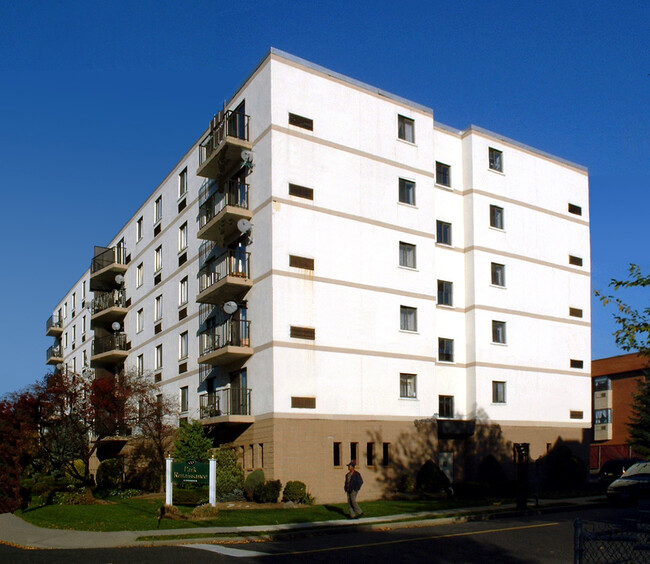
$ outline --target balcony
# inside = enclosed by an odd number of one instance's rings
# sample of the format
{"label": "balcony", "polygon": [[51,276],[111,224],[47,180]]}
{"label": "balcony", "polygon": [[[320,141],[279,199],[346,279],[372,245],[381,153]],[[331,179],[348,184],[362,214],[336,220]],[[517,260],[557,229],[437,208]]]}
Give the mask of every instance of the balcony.
{"label": "balcony", "polygon": [[115,277],[119,274],[123,275],[127,271],[126,256],[126,248],[122,246],[117,246],[107,249],[95,255],[91,262],[90,275],[90,291],[108,291],[114,289],[116,285]]}
{"label": "balcony", "polygon": [[611,440],[613,436],[612,425],[611,423],[605,423],[601,424],[594,424],[594,440],[599,441]]}
{"label": "balcony", "polygon": [[253,147],[249,140],[249,115],[228,110],[220,121],[212,120],[210,131],[200,144],[199,149],[199,167],[196,172],[198,176],[210,178],[220,178],[242,161],[241,156],[241,150],[249,150]]}
{"label": "balcony", "polygon": [[458,439],[470,437],[474,434],[476,424],[475,420],[447,419],[437,419],[438,433],[438,438],[445,438]]}
{"label": "balcony", "polygon": [[60,345],[53,345],[47,349],[46,354],[46,365],[55,365],[64,363],[62,348]]}
{"label": "balcony", "polygon": [[240,320],[230,320],[221,325],[211,328],[199,335],[200,339],[199,345],[200,349],[199,363],[218,366],[246,360],[254,353],[253,349],[250,345],[250,321]]}
{"label": "balcony", "polygon": [[238,233],[237,222],[242,219],[250,220],[253,213],[249,210],[248,193],[248,184],[230,180],[226,185],[225,192],[218,191],[210,196],[199,208],[199,229],[197,233],[197,238],[215,241],[222,248],[228,240],[232,239],[234,235]]}
{"label": "balcony", "polygon": [[243,297],[253,285],[250,275],[250,253],[239,250],[228,250],[199,271],[199,293],[196,299],[198,303],[219,304],[226,301]]}
{"label": "balcony", "polygon": [[91,361],[91,366],[94,367],[98,365],[117,364],[124,362],[128,355],[127,335],[124,332],[93,339]]}
{"label": "balcony", "polygon": [[593,407],[594,410],[612,409],[613,405],[613,396],[611,390],[605,390],[603,391],[598,391],[594,392]]}
{"label": "balcony", "polygon": [[98,325],[108,326],[115,321],[122,321],[128,311],[126,294],[125,290],[114,290],[109,292],[96,294],[91,304],[91,329]]}
{"label": "balcony", "polygon": [[50,317],[46,322],[46,336],[60,337],[63,332],[63,321],[59,316],[55,314]]}
{"label": "balcony", "polygon": [[253,423],[255,418],[250,414],[251,406],[251,390],[248,388],[223,388],[211,393],[199,395],[200,405],[200,417],[204,424],[221,423]]}

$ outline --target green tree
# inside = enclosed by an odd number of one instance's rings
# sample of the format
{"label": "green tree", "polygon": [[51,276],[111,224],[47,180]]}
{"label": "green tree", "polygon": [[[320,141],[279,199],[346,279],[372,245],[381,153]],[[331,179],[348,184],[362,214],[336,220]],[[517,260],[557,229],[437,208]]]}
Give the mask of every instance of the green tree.
{"label": "green tree", "polygon": [[650,458],[650,370],[645,370],[645,378],[638,381],[638,387],[636,392],[633,396],[634,400],[631,409],[631,416],[628,424],[629,436],[628,442],[633,448],[636,454],[644,458]]}
{"label": "green tree", "polygon": [[[613,333],[617,345],[625,351],[638,351],[640,355],[650,356],[650,307],[639,309],[634,308],[620,298],[594,291],[604,305],[611,303],[615,304],[617,310],[614,314],[614,318],[619,328]],[[638,265],[631,264],[628,273],[628,277],[623,280],[612,279],[609,285],[614,291],[645,288],[650,287],[650,275],[644,275]]]}
{"label": "green tree", "polygon": [[233,448],[227,445],[221,445],[214,453],[216,461],[216,490],[217,498],[230,493],[237,489],[243,489],[244,476],[244,472],[241,466],[237,461],[237,456]]}
{"label": "green tree", "polygon": [[212,446],[212,440],[205,435],[204,428],[200,421],[195,420],[190,423],[184,422],[180,426],[175,443],[174,454],[175,459],[181,461],[186,461],[193,460],[199,462],[204,462],[208,460],[209,456],[209,451]]}

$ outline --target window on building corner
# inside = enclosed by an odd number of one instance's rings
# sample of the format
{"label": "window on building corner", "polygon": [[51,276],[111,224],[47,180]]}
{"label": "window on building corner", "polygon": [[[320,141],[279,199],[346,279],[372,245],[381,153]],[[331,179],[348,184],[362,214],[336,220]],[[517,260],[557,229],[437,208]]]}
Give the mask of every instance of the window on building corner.
{"label": "window on building corner", "polygon": [[438,280],[437,283],[437,300],[439,305],[453,306],[453,283],[448,281]]}
{"label": "window on building corner", "polygon": [[407,141],[411,143],[415,143],[414,132],[414,120],[398,114],[398,138]]}
{"label": "window on building corner", "polygon": [[492,403],[506,403],[506,382],[502,381],[492,381]]}
{"label": "window on building corner", "polygon": [[439,338],[438,355],[438,360],[445,362],[454,362],[454,343],[453,339],[443,338]]}
{"label": "window on building corner", "polygon": [[187,168],[185,168],[179,175],[179,199],[184,196],[187,192]]}
{"label": "window on building corner", "polygon": [[415,182],[401,178],[399,180],[399,202],[415,206],[416,203],[415,194]]}
{"label": "window on building corner", "polygon": [[497,286],[505,287],[505,265],[496,263],[491,263],[491,284]]}
{"label": "window on building corner", "polygon": [[490,226],[499,229],[504,229],[504,211],[501,207],[494,205],[490,205]]}
{"label": "window on building corner", "polygon": [[417,396],[416,383],[417,385],[417,376],[414,374],[409,374],[401,373],[400,376],[400,398],[416,398]]}
{"label": "window on building corner", "polygon": [[503,172],[503,155],[502,151],[493,148],[489,148],[489,168],[499,172]]}
{"label": "window on building corner", "polygon": [[162,195],[155,200],[154,207],[154,223],[155,223],[159,222],[162,218]]}
{"label": "window on building corner", "polygon": [[136,316],[136,333],[137,333],[141,332],[144,328],[144,312],[143,308],[142,308],[137,311]]}
{"label": "window on building corner", "polygon": [[159,272],[162,268],[162,246],[159,246],[159,247],[155,249],[154,256],[154,271],[155,273]]}
{"label": "window on building corner", "polygon": [[441,418],[454,418],[454,396],[439,395],[439,409],[438,416]]}
{"label": "window on building corner", "polygon": [[451,223],[441,221],[437,219],[436,224],[436,234],[438,243],[448,245],[452,245],[452,227]]}
{"label": "window on building corner", "polygon": [[143,263],[140,263],[136,268],[136,287],[138,287],[142,286],[143,282]]}
{"label": "window on building corner", "polygon": [[416,246],[414,245],[403,242],[399,242],[399,265],[405,267],[412,268],[416,268]]}
{"label": "window on building corner", "polygon": [[506,342],[506,322],[492,320],[492,343],[505,344]]}
{"label": "window on building corner", "polygon": [[450,187],[451,183],[450,166],[436,161],[436,183],[443,186]]}
{"label": "window on building corner", "polygon": [[185,305],[188,301],[188,277],[184,277],[179,283],[179,306]]}
{"label": "window on building corner", "polygon": [[400,306],[400,329],[406,331],[417,331],[417,308],[410,307],[406,306]]}
{"label": "window on building corner", "polygon": [[145,355],[141,354],[137,356],[137,374],[141,376],[142,375],[144,374],[144,356]]}
{"label": "window on building corner", "polygon": [[139,217],[136,223],[136,241],[140,241],[142,239],[143,235],[143,217]]}

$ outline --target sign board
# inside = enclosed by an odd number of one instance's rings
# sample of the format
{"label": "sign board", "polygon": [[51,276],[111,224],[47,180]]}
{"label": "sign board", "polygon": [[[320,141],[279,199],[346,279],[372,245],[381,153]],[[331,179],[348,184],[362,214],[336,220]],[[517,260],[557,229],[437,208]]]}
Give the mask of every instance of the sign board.
{"label": "sign board", "polygon": [[201,485],[205,485],[209,483],[209,463],[203,463],[192,461],[185,462],[172,462],[172,481],[174,484],[189,483]]}

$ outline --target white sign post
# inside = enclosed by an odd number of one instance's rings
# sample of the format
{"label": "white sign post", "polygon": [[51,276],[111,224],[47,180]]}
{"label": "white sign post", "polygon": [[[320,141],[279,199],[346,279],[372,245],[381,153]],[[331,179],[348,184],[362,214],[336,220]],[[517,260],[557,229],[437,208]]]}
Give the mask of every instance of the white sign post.
{"label": "white sign post", "polygon": [[166,459],[166,498],[165,504],[169,506],[173,506],[172,485],[172,466],[173,458],[168,456]]}
{"label": "white sign post", "polygon": [[211,506],[216,507],[216,460],[213,455],[209,462],[209,502]]}

